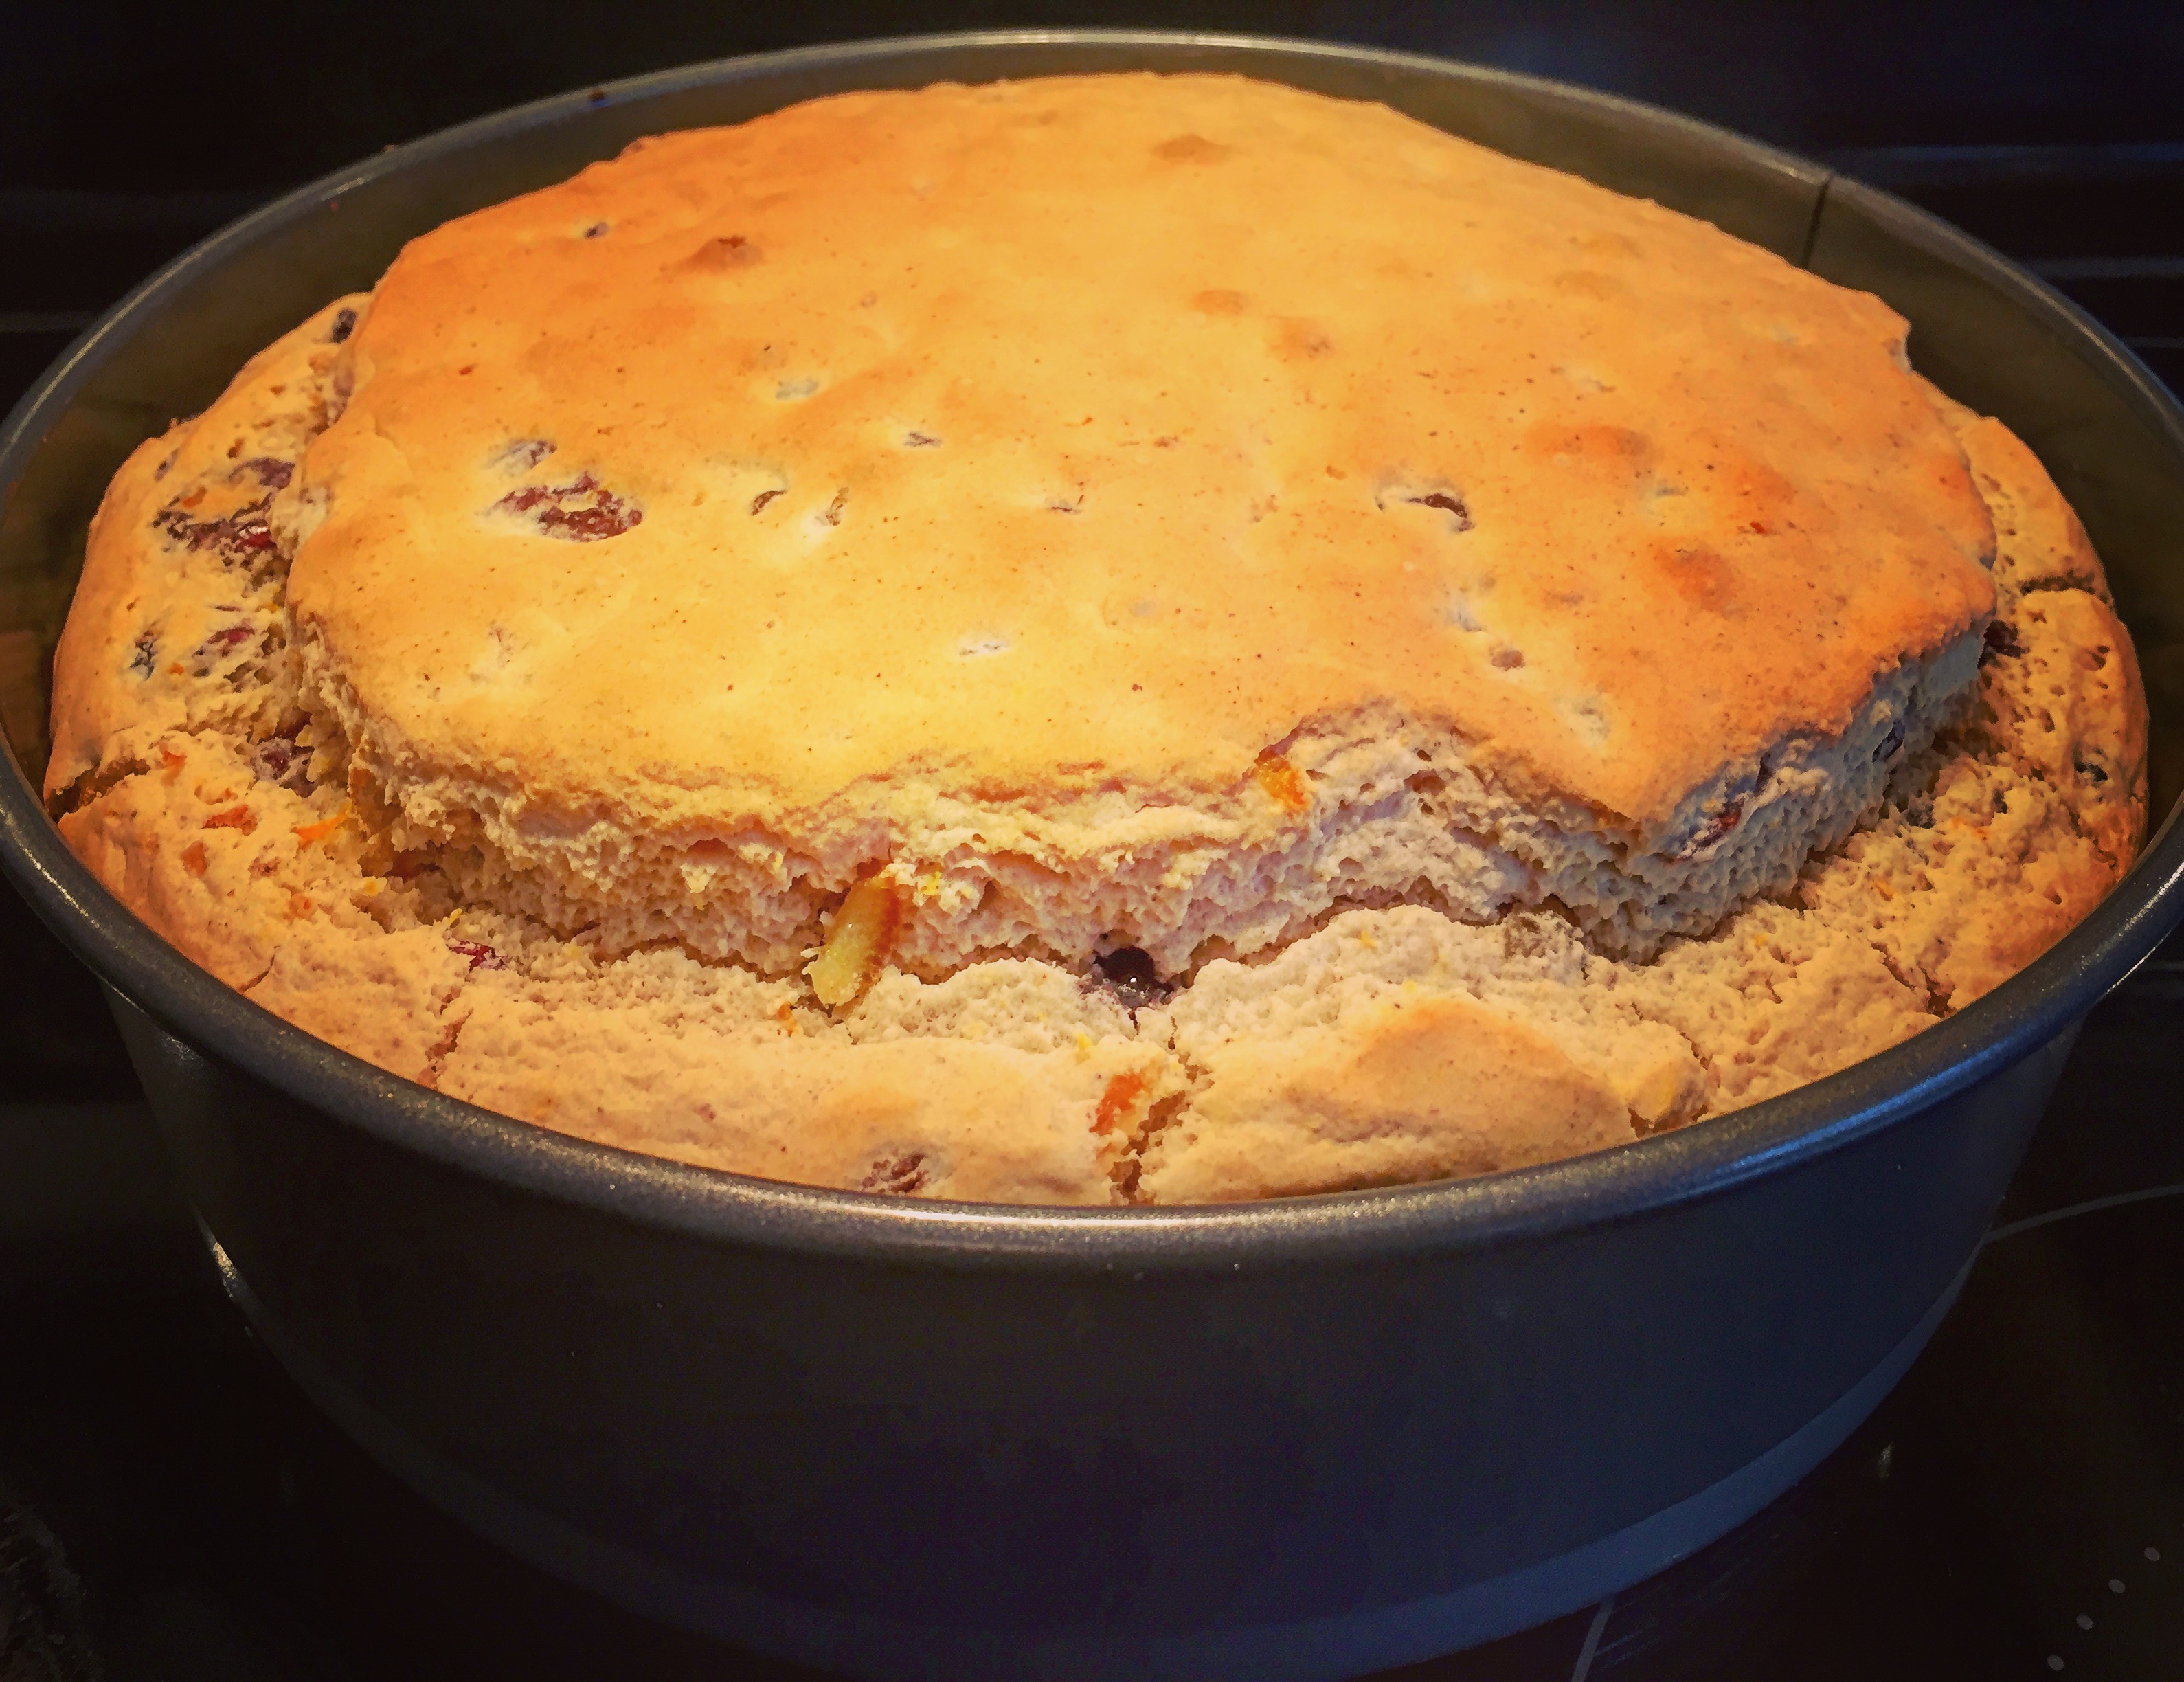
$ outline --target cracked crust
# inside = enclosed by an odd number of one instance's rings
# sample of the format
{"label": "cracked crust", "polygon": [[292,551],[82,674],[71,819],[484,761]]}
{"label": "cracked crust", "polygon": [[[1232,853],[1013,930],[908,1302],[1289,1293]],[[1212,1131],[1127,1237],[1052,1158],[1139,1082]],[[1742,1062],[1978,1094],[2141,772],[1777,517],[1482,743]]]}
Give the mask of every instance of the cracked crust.
{"label": "cracked crust", "polygon": [[[1993,615],[1962,699],[1905,682],[1826,749],[1878,767],[1849,833],[1795,849],[1793,874],[1740,878],[1732,913],[1645,956],[1556,906],[1466,918],[1425,869],[1408,895],[1327,902],[1267,925],[1259,943],[1200,949],[1187,973],[1030,954],[921,965],[902,952],[844,1009],[822,1009],[806,979],[658,938],[635,944],[491,896],[450,851],[415,846],[296,659],[288,565],[325,512],[301,464],[350,394],[346,351],[373,305],[360,297],[334,304],[254,361],[214,407],[136,453],[101,507],[56,670],[49,795],[70,845],[134,911],[215,976],[297,1024],[406,1078],[524,1119],[621,1146],[745,1172],[895,1194],[1031,1202],[1213,1201],[1485,1172],[1588,1150],[1759,1100],[1892,1045],[2014,974],[2086,912],[2126,867],[2145,826],[2145,711],[2133,654],[2083,532],[2031,454],[1998,424],[1922,391],[1992,519]],[[1270,810],[1286,810],[1333,783],[1367,790],[1459,776],[1395,720],[1374,738],[1295,737],[1250,777]],[[1159,852],[1158,814],[1116,807],[1117,847]],[[551,504],[566,521],[613,524],[627,515],[586,490]],[[1361,821],[1340,842],[1357,854],[1405,844]],[[821,932],[836,899],[812,889]],[[1279,871],[1245,885],[1279,895]]]}

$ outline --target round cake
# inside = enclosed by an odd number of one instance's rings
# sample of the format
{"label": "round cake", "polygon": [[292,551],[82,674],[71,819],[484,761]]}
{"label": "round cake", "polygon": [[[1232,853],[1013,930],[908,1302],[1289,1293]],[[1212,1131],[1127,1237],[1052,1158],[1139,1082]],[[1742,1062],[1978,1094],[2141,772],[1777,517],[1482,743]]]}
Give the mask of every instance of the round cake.
{"label": "round cake", "polygon": [[899,1194],[1033,1202],[1197,1202],[1420,1180],[1566,1157],[1730,1109],[1837,1070],[1963,1006],[2042,951],[2118,879],[2144,828],[2144,699],[2086,535],[2031,454],[1914,374],[1895,314],[1694,220],[1459,141],[1384,109],[1228,76],[1117,75],[838,96],[730,128],[674,134],[413,241],[371,293],[337,301],[250,363],[215,405],[137,451],[104,499],[57,662],[49,799],[72,846],[138,913],[197,961],[276,1013],[397,1073],[515,1117],[621,1146],[772,1178]]}

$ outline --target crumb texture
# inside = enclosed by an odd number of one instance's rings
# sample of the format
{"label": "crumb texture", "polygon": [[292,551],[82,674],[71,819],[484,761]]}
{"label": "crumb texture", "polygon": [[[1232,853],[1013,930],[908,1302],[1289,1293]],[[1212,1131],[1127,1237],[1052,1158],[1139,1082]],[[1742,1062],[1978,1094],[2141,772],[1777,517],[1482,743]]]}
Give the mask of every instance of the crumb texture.
{"label": "crumb texture", "polygon": [[674,136],[413,242],[373,293],[337,300],[252,361],[212,408],[140,448],[108,490],[56,664],[47,799],[72,848],[135,911],[214,976],[287,1020],[405,1078],[562,1133],[715,1168],[891,1195],[1072,1204],[1221,1201],[1481,1173],[1587,1152],[1762,1100],[1888,1048],[1999,985],[2081,919],[2126,869],[2145,828],[2145,708],[2134,655],[2083,529],[2031,450],[1907,371],[1900,319],[1696,222],[1454,141],[1385,111],[1227,78],[1108,76],[826,99],[736,128]]}

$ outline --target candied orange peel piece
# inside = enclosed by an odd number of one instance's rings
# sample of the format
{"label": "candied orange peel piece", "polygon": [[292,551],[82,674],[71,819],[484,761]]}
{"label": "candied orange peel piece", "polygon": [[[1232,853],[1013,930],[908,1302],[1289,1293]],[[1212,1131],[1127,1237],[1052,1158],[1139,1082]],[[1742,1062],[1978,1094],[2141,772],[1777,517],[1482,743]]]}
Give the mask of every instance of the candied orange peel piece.
{"label": "candied orange peel piece", "polygon": [[1265,793],[1286,811],[1293,815],[1301,814],[1312,805],[1311,791],[1303,774],[1285,758],[1272,754],[1262,756],[1254,767],[1251,776]]}
{"label": "candied orange peel piece", "polygon": [[1142,1071],[1127,1071],[1111,1077],[1098,1103],[1092,1130],[1103,1134],[1115,1131],[1132,1119],[1150,1083]]}
{"label": "candied orange peel piece", "polygon": [[301,846],[309,846],[329,836],[348,822],[352,815],[352,808],[346,804],[331,817],[294,827],[294,832]]}
{"label": "candied orange peel piece", "polygon": [[816,996],[824,1005],[833,1008],[853,1002],[874,980],[892,950],[901,924],[907,896],[899,883],[878,874],[865,877],[852,887],[838,910],[826,943],[805,972]]}

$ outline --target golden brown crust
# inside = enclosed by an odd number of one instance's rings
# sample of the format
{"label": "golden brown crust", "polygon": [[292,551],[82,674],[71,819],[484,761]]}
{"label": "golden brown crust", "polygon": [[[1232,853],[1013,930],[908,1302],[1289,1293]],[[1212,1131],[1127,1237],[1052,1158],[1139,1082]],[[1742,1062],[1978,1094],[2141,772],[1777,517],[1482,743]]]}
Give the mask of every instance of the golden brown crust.
{"label": "golden brown crust", "polygon": [[1230,1200],[1474,1175],[1582,1154],[1634,1139],[1630,1110],[1604,1082],[1580,1067],[1535,1028],[1458,993],[1377,1000],[1328,1026],[1275,1040],[1237,1040],[1208,1053],[1190,1109],[1156,1137],[1147,1154],[1142,1184],[1154,1200],[1177,1203]]}
{"label": "golden brown crust", "polygon": [[[329,512],[296,561],[290,601],[318,683],[371,771],[446,841],[550,849],[571,835],[639,836],[705,861],[752,844],[816,861],[814,894],[838,894],[952,799],[985,850],[1070,867],[1045,822],[1101,798],[1163,811],[1210,845],[1275,835],[1298,816],[1254,772],[1301,726],[1380,710],[1461,740],[1496,784],[1640,851],[1691,841],[1724,777],[1797,738],[1840,737],[1884,674],[1952,645],[1990,611],[1987,521],[1956,443],[1896,360],[1904,327],[1892,312],[1688,218],[1487,152],[1376,108],[1225,77],[1123,75],[839,96],[728,129],[661,136],[564,185],[464,218],[410,244],[382,283],[354,346],[357,397],[304,466]],[[592,861],[586,893],[613,900],[618,866]]]}
{"label": "golden brown crust", "polygon": [[[337,354],[336,322],[355,319],[365,300],[350,297],[327,306],[248,363],[208,411],[137,447],[109,485],[88,532],[83,567],[55,657],[51,711],[53,744],[44,787],[57,803],[145,760],[150,743],[165,730],[223,729],[245,735],[265,734],[278,720],[258,716],[267,695],[203,679],[286,653],[278,577],[264,564],[271,559],[270,503],[291,482],[305,443],[325,423],[326,377]],[[283,699],[293,694],[292,683],[275,687]]]}
{"label": "golden brown crust", "polygon": [[107,676],[109,663],[128,659],[136,634],[136,611],[149,558],[141,530],[148,516],[142,507],[155,471],[169,446],[165,438],[152,438],[137,446],[108,487],[88,531],[84,565],[55,654],[51,714],[52,749],[44,787],[49,798],[58,797],[98,769],[109,740],[135,721],[125,710],[125,691]]}

